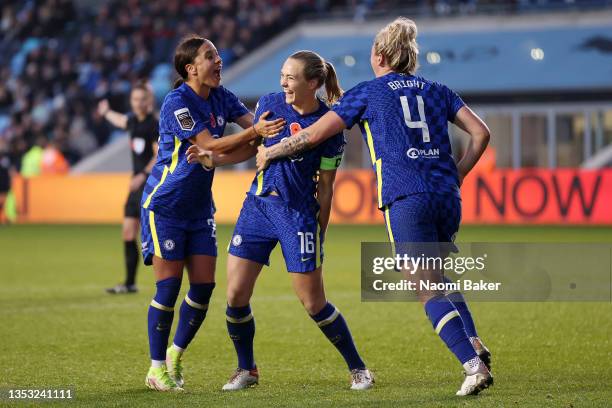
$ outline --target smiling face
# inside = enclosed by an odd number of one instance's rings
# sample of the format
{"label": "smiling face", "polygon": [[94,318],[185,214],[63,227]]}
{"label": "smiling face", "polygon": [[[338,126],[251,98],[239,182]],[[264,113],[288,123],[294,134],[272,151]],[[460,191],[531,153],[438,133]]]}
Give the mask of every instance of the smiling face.
{"label": "smiling face", "polygon": [[205,41],[203,45],[199,48],[197,56],[192,63],[186,65],[186,69],[191,79],[197,82],[198,85],[203,85],[213,89],[220,85],[221,79],[222,61],[215,46],[209,41]]}
{"label": "smiling face", "polygon": [[307,80],[304,75],[304,66],[302,61],[290,58],[285,61],[281,70],[280,79],[280,84],[285,94],[285,103],[299,106],[315,98],[316,90],[319,88],[317,79]]}

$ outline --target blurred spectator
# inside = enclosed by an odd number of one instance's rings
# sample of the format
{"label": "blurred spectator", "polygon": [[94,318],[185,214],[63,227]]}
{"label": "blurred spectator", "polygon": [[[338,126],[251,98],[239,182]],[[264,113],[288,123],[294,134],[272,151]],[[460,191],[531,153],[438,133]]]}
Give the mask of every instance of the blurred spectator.
{"label": "blurred spectator", "polygon": [[[301,15],[311,13],[324,17],[339,11],[350,12],[358,22],[366,20],[371,13],[402,12],[431,16],[496,11],[513,12],[577,4],[574,0],[362,0],[150,0],[111,0],[78,2],[74,0],[1,0],[0,8],[0,138],[7,147],[13,164],[19,166],[25,153],[41,137],[50,140],[68,161],[73,164],[109,140],[111,131],[95,110],[98,100],[108,99],[115,110],[128,111],[126,103],[131,84],[141,79],[150,78],[158,103],[169,89],[173,74],[172,63],[173,48],[180,38],[192,32],[212,40],[217,46],[226,68],[269,39],[293,25]],[[592,4],[607,0],[588,0]]]}
{"label": "blurred spectator", "polygon": [[[210,39],[216,44],[227,68],[255,47],[291,25],[302,12],[314,11],[313,0],[294,0],[286,2],[275,0],[152,0],[114,0],[97,3],[89,1],[90,8],[73,0],[5,0],[0,7],[0,119],[0,138],[14,157],[13,162],[20,166],[23,159],[28,175],[40,173],[41,140],[48,140],[49,157],[60,157],[72,164],[94,151],[109,140],[111,130],[97,112],[95,106],[100,99],[107,98],[115,110],[126,111],[125,102],[132,83],[151,76],[155,95],[164,95],[171,80],[172,70],[159,68],[171,66],[174,46],[181,37],[194,32]],[[160,81],[160,75],[165,75],[165,81]]]}
{"label": "blurred spectator", "polygon": [[37,176],[41,174],[42,166],[42,159],[44,148],[47,142],[44,137],[39,137],[36,142],[23,156],[21,167],[20,171],[22,176],[28,178]]}
{"label": "blurred spectator", "polygon": [[41,174],[64,174],[68,173],[69,168],[69,164],[60,151],[54,142],[49,142],[45,148],[44,148],[41,160]]}

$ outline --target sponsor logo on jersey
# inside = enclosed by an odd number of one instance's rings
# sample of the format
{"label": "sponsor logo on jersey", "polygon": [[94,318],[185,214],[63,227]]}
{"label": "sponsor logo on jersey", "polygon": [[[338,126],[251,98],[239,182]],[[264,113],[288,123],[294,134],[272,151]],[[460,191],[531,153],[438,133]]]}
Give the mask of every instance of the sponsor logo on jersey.
{"label": "sponsor logo on jersey", "polygon": [[174,111],[174,114],[182,130],[190,131],[194,129],[195,125],[195,122],[188,108],[186,107],[178,110]]}
{"label": "sponsor logo on jersey", "polygon": [[439,149],[424,149],[410,148],[407,152],[407,156],[411,159],[417,159],[421,158],[430,159],[438,159],[439,157]]}

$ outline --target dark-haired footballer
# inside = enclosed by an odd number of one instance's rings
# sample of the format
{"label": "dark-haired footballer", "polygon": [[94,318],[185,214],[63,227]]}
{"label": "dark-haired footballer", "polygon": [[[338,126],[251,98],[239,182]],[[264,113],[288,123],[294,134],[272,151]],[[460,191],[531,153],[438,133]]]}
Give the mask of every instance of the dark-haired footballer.
{"label": "dark-haired footballer", "polygon": [[[185,39],[177,46],[174,58],[175,68],[180,77],[172,91],[166,96],[160,111],[158,157],[146,184],[143,197],[141,214],[142,248],[145,264],[153,266],[157,289],[148,311],[148,327],[151,365],[145,380],[147,387],[160,391],[182,390],[183,379],[181,358],[184,351],[197,332],[206,315],[210,298],[215,285],[215,268],[217,252],[214,216],[214,207],[211,188],[215,171],[188,164],[185,153],[192,144],[202,149],[225,154],[229,161],[239,162],[253,156],[256,148],[252,142],[260,135],[272,135],[278,133],[284,124],[283,120],[253,122],[253,116],[234,94],[220,85],[222,61],[213,43],[203,38],[194,36]],[[187,268],[190,288],[180,308],[179,320],[172,346],[167,348],[174,312],[174,308],[180,289],[184,267]],[[223,137],[226,122],[234,122],[246,129],[234,135]]]}

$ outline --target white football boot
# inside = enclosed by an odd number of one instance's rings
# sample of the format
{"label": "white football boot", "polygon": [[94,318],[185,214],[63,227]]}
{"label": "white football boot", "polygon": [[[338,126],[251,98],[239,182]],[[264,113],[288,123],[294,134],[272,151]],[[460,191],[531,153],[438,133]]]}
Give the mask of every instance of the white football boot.
{"label": "white football boot", "polygon": [[364,390],[372,388],[375,382],[374,378],[371,372],[367,369],[355,369],[351,371],[351,390]]}
{"label": "white football boot", "polygon": [[477,395],[481,391],[493,385],[493,377],[485,365],[479,357],[475,357],[464,364],[465,374],[465,380],[456,394],[458,396]]}
{"label": "white football boot", "polygon": [[227,391],[232,391],[244,389],[252,386],[258,384],[258,380],[259,376],[257,368],[250,370],[243,369],[238,367],[226,384],[222,388],[222,390]]}

